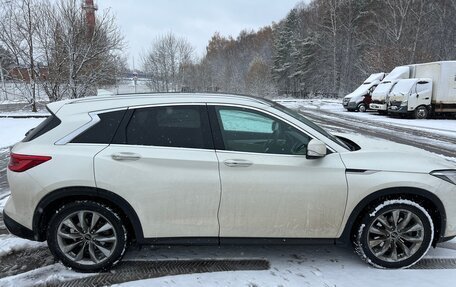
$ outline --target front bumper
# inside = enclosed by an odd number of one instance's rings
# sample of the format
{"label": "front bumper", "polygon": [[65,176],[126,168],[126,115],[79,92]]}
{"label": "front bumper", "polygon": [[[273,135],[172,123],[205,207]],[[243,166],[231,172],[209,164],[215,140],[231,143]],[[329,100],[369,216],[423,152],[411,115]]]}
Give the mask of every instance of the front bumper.
{"label": "front bumper", "polygon": [[388,109],[386,104],[382,104],[372,103],[369,105],[369,108],[373,110],[377,110],[386,111]]}
{"label": "front bumper", "polygon": [[406,106],[402,106],[399,104],[390,104],[389,109],[388,107],[388,112],[393,113],[401,113],[403,114],[408,113],[408,107]]}
{"label": "front bumper", "polygon": [[350,101],[347,106],[346,108],[350,110],[356,110],[357,106],[357,103],[352,101]]}
{"label": "front bumper", "polygon": [[19,237],[27,239],[36,241],[37,240],[33,231],[22,225],[18,223],[7,215],[5,211],[3,211],[3,218],[5,225],[9,232]]}

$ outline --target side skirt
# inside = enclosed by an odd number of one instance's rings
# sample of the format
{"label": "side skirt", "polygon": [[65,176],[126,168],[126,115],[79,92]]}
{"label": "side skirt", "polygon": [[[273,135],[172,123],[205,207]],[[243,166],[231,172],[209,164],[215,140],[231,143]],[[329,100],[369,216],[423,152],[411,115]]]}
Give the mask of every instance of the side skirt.
{"label": "side skirt", "polygon": [[229,237],[180,237],[178,238],[145,238],[138,243],[142,244],[161,245],[190,245],[194,246],[213,245],[336,245],[336,239],[326,238],[261,238]]}

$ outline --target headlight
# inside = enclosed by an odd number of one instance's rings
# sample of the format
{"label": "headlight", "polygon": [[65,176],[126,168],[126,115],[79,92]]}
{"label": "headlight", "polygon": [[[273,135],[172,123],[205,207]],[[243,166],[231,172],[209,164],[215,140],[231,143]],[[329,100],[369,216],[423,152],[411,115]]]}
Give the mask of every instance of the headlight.
{"label": "headlight", "polygon": [[407,106],[408,104],[408,100],[405,100],[401,102],[401,106]]}
{"label": "headlight", "polygon": [[446,181],[452,183],[456,185],[456,170],[443,170],[439,171],[434,171],[430,173],[430,174]]}

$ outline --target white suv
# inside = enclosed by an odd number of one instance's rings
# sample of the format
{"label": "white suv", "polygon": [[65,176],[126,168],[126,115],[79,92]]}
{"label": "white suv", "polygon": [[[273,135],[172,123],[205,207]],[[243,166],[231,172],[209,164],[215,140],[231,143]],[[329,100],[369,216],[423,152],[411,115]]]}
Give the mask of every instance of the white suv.
{"label": "white suv", "polygon": [[[245,96],[198,94],[152,94],[86,98],[52,103],[47,107],[52,115],[12,148],[8,177],[12,194],[4,210],[4,221],[12,233],[25,238],[47,242],[52,253],[66,265],[81,271],[107,270],[121,259],[128,242],[160,244],[216,244],[249,242],[266,243],[303,243],[318,240],[329,243],[353,243],[361,257],[375,266],[397,268],[410,266],[424,256],[430,246],[456,236],[456,165],[422,150],[386,142],[373,142],[364,138],[332,135],[300,115],[274,102]],[[369,150],[369,145],[383,148],[379,150]]]}

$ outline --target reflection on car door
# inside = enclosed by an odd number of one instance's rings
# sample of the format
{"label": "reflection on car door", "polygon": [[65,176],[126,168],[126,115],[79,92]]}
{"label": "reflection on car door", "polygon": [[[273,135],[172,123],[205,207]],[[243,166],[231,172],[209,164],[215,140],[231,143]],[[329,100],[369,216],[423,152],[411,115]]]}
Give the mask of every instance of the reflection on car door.
{"label": "reflection on car door", "polygon": [[217,158],[213,146],[207,113],[205,105],[175,105],[130,109],[119,127],[112,144],[95,157],[95,175],[97,187],[115,192],[128,201],[137,213],[141,222],[145,237],[217,237],[219,230],[217,215],[220,196],[220,184]]}
{"label": "reflection on car door", "polygon": [[292,126],[268,114],[247,108],[224,106],[209,106],[216,143],[216,152],[219,160],[222,192],[219,215],[221,237],[313,238],[334,238],[338,234],[344,212],[347,193],[345,174],[345,168],[338,153],[331,153],[323,158],[314,160],[306,159],[306,146],[311,137]]}

